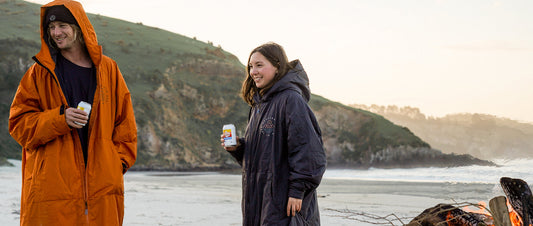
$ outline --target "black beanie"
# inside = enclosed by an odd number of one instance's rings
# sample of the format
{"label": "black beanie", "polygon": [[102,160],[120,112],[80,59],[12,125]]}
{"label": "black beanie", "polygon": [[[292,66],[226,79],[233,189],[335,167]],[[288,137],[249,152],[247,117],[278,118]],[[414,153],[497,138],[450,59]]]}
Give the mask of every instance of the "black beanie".
{"label": "black beanie", "polygon": [[45,15],[45,19],[44,28],[47,29],[50,23],[54,21],[58,21],[65,22],[70,24],[74,24],[79,26],[76,20],[70,11],[63,5],[57,5],[48,8]]}

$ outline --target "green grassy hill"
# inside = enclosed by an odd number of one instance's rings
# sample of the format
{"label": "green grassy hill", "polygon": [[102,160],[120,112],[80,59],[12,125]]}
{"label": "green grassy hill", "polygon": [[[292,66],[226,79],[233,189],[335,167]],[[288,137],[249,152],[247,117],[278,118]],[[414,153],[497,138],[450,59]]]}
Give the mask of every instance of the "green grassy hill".
{"label": "green grassy hill", "polygon": [[[160,29],[98,15],[89,15],[105,54],[116,60],[132,94],[139,136],[139,157],[134,167],[138,169],[178,170],[193,169],[211,169],[235,167],[235,163],[219,144],[219,136],[223,124],[235,123],[239,134],[243,134],[247,119],[248,107],[238,96],[245,69],[235,56],[210,44]],[[341,165],[350,167],[387,166],[451,165],[477,163],[486,164],[479,160],[463,161],[464,156],[453,156],[441,163],[443,154],[439,151],[431,149],[428,144],[416,136],[406,128],[397,126],[379,115],[353,108],[313,95],[310,104],[315,112],[323,131],[323,137],[330,165]],[[40,50],[39,25],[39,5],[17,0],[0,0],[0,22],[2,29],[0,36],[0,117],[0,158],[20,158],[20,146],[8,135],[7,124],[10,104],[20,79],[32,62],[31,57]]]}

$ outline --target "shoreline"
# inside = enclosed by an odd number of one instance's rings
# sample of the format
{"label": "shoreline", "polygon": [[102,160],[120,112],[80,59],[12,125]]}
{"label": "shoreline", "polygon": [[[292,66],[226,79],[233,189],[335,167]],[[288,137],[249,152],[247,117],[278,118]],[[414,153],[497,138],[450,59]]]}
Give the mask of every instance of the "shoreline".
{"label": "shoreline", "polygon": [[[486,162],[477,162],[461,164],[457,163],[447,163],[431,162],[422,164],[420,163],[409,163],[401,164],[403,163],[387,164],[366,165],[340,164],[339,163],[333,164],[328,164],[326,168],[329,170],[357,170],[380,169],[406,169],[429,168],[452,168],[457,167],[480,166],[492,166],[497,167],[501,166],[493,162],[493,160],[483,160]],[[214,166],[179,168],[175,168],[153,167],[142,166],[138,167],[134,166],[127,171],[148,172],[217,172],[240,172],[241,168],[237,165],[228,165],[226,166]]]}

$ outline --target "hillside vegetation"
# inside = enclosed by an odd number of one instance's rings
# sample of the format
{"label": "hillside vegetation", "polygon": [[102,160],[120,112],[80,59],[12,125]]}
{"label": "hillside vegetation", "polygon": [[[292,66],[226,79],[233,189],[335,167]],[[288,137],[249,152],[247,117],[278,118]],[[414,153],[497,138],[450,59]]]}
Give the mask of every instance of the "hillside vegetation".
{"label": "hillside vegetation", "polygon": [[441,117],[428,117],[420,112],[420,109],[411,107],[351,105],[354,107],[365,109],[378,114],[383,115],[396,124],[408,127],[416,134],[426,141],[433,147],[442,150],[447,153],[453,153],[469,154],[483,159],[522,158],[533,158],[533,124],[521,122],[505,118],[484,114],[452,114]]}
{"label": "hillside vegetation", "polygon": [[[98,15],[89,15],[105,54],[116,60],[131,91],[138,129],[138,159],[133,169],[168,170],[211,169],[230,168],[238,166],[219,145],[219,137],[223,124],[233,123],[237,126],[238,134],[243,134],[247,119],[248,107],[238,96],[245,69],[235,56],[219,47],[160,29]],[[463,155],[445,155],[431,147],[405,127],[398,126],[379,115],[330,101],[314,94],[310,103],[321,125],[329,166],[370,167],[452,166],[474,164],[489,164],[491,163]],[[39,27],[39,5],[18,0],[12,1],[0,1],[0,22],[4,31],[0,34],[0,83],[1,87],[0,114],[4,120],[0,121],[0,157],[20,158],[20,146],[8,135],[7,124],[10,104],[20,79],[32,62],[31,57],[40,50]]]}

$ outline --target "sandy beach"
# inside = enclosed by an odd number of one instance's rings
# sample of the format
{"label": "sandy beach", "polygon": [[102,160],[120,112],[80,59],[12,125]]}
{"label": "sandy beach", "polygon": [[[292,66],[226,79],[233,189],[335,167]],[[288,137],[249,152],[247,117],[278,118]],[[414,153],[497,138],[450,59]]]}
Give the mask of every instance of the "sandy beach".
{"label": "sandy beach", "polygon": [[[125,225],[241,225],[240,201],[241,197],[241,176],[237,175],[214,173],[166,173],[132,172],[126,178],[126,208]],[[378,223],[401,225],[408,222],[427,208],[432,207],[439,203],[471,202],[488,201],[494,194],[493,190],[496,185],[481,184],[433,183],[329,179],[325,178],[318,191],[322,225],[374,225]],[[392,214],[396,216],[387,216]]]}
{"label": "sandy beach", "polygon": [[[213,172],[193,173],[149,172],[128,172],[125,177],[125,210],[124,225],[241,225],[241,212],[240,208],[241,194],[241,176],[237,174],[230,174]],[[318,190],[322,225],[377,225],[371,223],[381,223],[385,225],[401,225],[408,222],[424,210],[439,203],[452,203],[488,201],[493,197],[502,194],[498,184],[476,183],[423,182],[365,180],[324,178]],[[20,166],[13,167],[0,167],[0,201],[0,225],[18,225],[20,202]]]}

